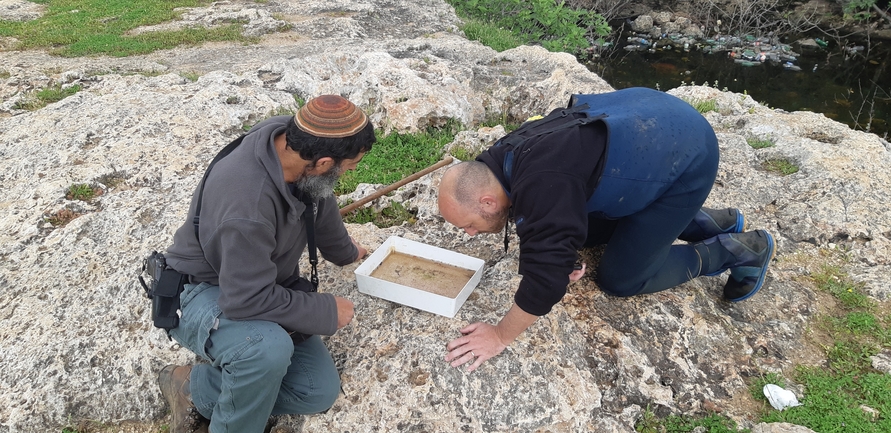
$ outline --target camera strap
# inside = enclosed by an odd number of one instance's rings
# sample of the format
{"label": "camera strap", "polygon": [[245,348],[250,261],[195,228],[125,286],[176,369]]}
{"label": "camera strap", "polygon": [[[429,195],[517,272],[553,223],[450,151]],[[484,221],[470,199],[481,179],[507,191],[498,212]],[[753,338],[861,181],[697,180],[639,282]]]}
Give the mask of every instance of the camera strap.
{"label": "camera strap", "polygon": [[[318,259],[315,243],[314,230],[314,224],[315,214],[314,210],[315,206],[311,199],[305,194],[301,192],[300,200],[306,207],[304,213],[304,217],[307,233],[307,246],[311,268],[310,281],[317,290],[319,282],[317,269]],[[295,187],[292,191],[296,191]]]}
{"label": "camera strap", "polygon": [[213,166],[220,160],[229,154],[242,143],[245,135],[242,135],[226,145],[213,159],[208,166],[202,179],[197,203],[196,204],[196,210],[193,219],[193,223],[196,239],[198,239],[200,246],[199,227],[199,222],[202,203],[204,186],[207,178]]}
{"label": "camera strap", "polygon": [[[307,231],[307,245],[309,256],[309,260],[311,267],[311,276],[310,281],[316,289],[319,284],[317,268],[318,262],[314,233],[315,206],[311,199],[301,192],[289,184],[289,188],[291,192],[296,198],[299,192],[299,199],[306,207],[303,215]],[[203,192],[206,181],[209,174],[214,165],[230,153],[242,143],[245,135],[242,135],[226,145],[214,158],[210,163],[207,168],[201,182],[193,223],[196,239],[198,239],[200,246],[199,228],[200,214],[203,196]]]}

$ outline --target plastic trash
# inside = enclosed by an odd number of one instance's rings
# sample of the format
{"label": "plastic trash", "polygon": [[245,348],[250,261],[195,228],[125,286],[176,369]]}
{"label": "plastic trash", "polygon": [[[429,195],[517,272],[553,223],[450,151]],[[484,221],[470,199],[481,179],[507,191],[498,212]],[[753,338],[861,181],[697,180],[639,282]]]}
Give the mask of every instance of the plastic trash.
{"label": "plastic trash", "polygon": [[789,407],[793,407],[802,405],[798,401],[795,394],[776,385],[772,384],[768,384],[763,387],[763,392],[773,408],[781,411]]}

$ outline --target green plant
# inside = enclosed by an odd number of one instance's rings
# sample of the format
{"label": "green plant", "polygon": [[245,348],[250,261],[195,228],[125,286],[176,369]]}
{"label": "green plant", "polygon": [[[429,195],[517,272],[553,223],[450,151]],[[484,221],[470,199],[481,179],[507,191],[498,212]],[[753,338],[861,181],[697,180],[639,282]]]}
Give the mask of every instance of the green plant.
{"label": "green plant", "polygon": [[699,113],[705,113],[713,111],[717,111],[717,102],[714,100],[707,100],[703,101],[695,100],[694,101],[684,100],[696,109]]}
{"label": "green plant", "polygon": [[55,1],[41,0],[46,6],[44,14],[37,19],[22,22],[0,21],[0,37],[15,37],[18,41],[15,49],[34,49],[49,48],[52,54],[70,57],[96,55],[124,56],[149,53],[157,50],[216,41],[252,41],[257,39],[243,36],[241,24],[236,22],[211,28],[189,28],[177,30],[144,32],[131,35],[130,31],[139,27],[153,25],[178,19],[183,12],[181,8],[201,6],[211,3],[205,0],[176,0],[133,2],[129,0],[77,0]]}
{"label": "green plant", "polygon": [[864,21],[870,19],[870,11],[873,9],[877,2],[876,0],[849,0],[845,3],[843,3],[843,8],[844,16],[855,20]]}
{"label": "green plant", "polygon": [[610,33],[610,27],[603,16],[592,11],[572,8],[562,1],[546,0],[449,0],[450,4],[455,7],[456,12],[466,23],[462,28],[468,38],[479,41],[499,51],[524,44],[539,43],[548,50],[567,52],[577,55],[590,46],[589,40],[604,37]]}
{"label": "green plant", "polygon": [[194,82],[195,82],[200,78],[201,74],[197,72],[191,71],[185,71],[178,74],[182,77],[189,81]]}
{"label": "green plant", "polygon": [[739,431],[736,422],[729,418],[716,414],[711,414],[704,417],[698,418],[687,416],[682,416],[672,415],[665,419],[664,423],[666,432],[686,432],[703,431],[711,433],[738,433]]}
{"label": "green plant", "polygon": [[59,84],[33,91],[26,95],[19,101],[12,106],[16,109],[22,109],[32,111],[42,108],[51,103],[57,102],[80,91],[81,85],[74,85],[64,88]]}
{"label": "green plant", "polygon": [[781,387],[785,386],[785,379],[775,372],[771,372],[769,373],[760,375],[759,377],[753,379],[749,385],[749,392],[756,401],[766,401],[766,398],[763,393],[764,386],[768,384],[773,384]]}
{"label": "green plant", "polygon": [[655,414],[648,405],[641,415],[641,417],[638,421],[635,426],[635,431],[642,433],[658,433],[659,431],[660,423]]}
{"label": "green plant", "polygon": [[799,168],[793,163],[785,159],[768,159],[762,163],[762,167],[766,170],[770,172],[776,173],[784,176],[793,174],[798,172]]}
{"label": "green plant", "polygon": [[775,144],[774,140],[769,138],[768,139],[748,138],[746,140],[748,145],[755,149],[761,149],[771,147],[773,147]]}
{"label": "green plant", "polygon": [[102,194],[103,192],[100,188],[87,184],[73,184],[68,187],[66,194],[66,199],[73,200],[88,201]]}
{"label": "green plant", "polygon": [[472,150],[466,147],[462,146],[457,146],[452,148],[450,152],[452,156],[459,160],[464,161],[471,161],[475,159],[481,152]]}
{"label": "green plant", "polygon": [[367,153],[354,171],[348,171],[342,175],[335,190],[335,194],[344,194],[354,191],[358,183],[385,184],[390,184],[400,180],[441,160],[444,146],[454,140],[455,134],[461,126],[457,121],[451,121],[441,128],[428,128],[426,132],[411,134],[401,134],[397,132],[384,136],[378,131],[377,141],[371,151]]}
{"label": "green plant", "polygon": [[811,277],[816,283],[818,288],[828,292],[840,301],[847,309],[862,308],[869,308],[872,304],[868,297],[862,293],[861,286],[853,283],[847,278],[840,268],[826,265],[821,267],[820,271],[814,273]]}
{"label": "green plant", "polygon": [[400,203],[391,200],[390,205],[379,212],[375,212],[373,208],[369,207],[360,208],[349,214],[344,216],[344,223],[363,224],[371,221],[376,227],[383,228],[402,225],[405,221],[413,225],[416,221],[416,212],[409,211]]}
{"label": "green plant", "polygon": [[828,292],[840,302],[841,309],[829,309],[827,314],[819,318],[819,326],[827,335],[831,343],[824,346],[827,360],[826,367],[809,366],[796,368],[795,378],[804,388],[803,405],[785,410],[768,412],[761,419],[766,422],[789,422],[822,432],[891,432],[891,419],[884,414],[891,413],[891,376],[875,371],[870,358],[885,348],[891,347],[891,341],[888,337],[890,317],[883,320],[871,313],[877,306],[860,293],[860,286],[851,282],[849,277],[839,268],[834,266],[825,266],[811,277],[819,289]]}

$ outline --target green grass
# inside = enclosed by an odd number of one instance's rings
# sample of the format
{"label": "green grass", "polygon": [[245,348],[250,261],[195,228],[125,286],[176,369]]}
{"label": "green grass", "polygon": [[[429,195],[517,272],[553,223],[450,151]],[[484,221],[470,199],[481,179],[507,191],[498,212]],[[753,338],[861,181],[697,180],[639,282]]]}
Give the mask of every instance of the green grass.
{"label": "green grass", "polygon": [[705,113],[713,111],[717,111],[717,104],[715,100],[711,100],[699,101],[698,100],[694,101],[684,100],[692,106],[699,112],[704,114]]}
{"label": "green grass", "polygon": [[66,192],[66,199],[72,200],[89,201],[103,193],[101,189],[93,185],[81,183],[82,184],[74,184],[70,185]]}
{"label": "green grass", "polygon": [[746,138],[746,140],[748,145],[754,149],[761,149],[775,146],[775,142],[771,139]]}
{"label": "green grass", "polygon": [[443,147],[454,140],[455,133],[459,130],[460,126],[457,122],[452,122],[443,128],[430,128],[426,132],[414,134],[402,134],[395,132],[386,136],[378,135],[378,140],[373,146],[372,150],[366,154],[355,170],[344,173],[335,190],[335,194],[339,195],[349,193],[355,190],[359,183],[382,184],[387,185],[398,181],[439,161],[443,155]]}
{"label": "green grass", "polygon": [[34,91],[27,94],[13,105],[13,108],[32,111],[42,108],[51,103],[57,102],[76,93],[83,88],[79,85],[74,85],[63,89],[61,85],[56,85]]}
{"label": "green grass", "polygon": [[578,54],[591,45],[589,39],[599,39],[609,34],[611,29],[603,16],[587,9],[573,9],[564,2],[551,0],[446,0],[454,7],[458,15],[466,23],[461,27],[469,39],[476,40],[498,51],[526,44],[539,44],[550,51]]}
{"label": "green grass", "polygon": [[168,22],[179,18],[181,13],[173,8],[205,6],[211,2],[200,0],[37,0],[33,2],[46,5],[45,14],[38,19],[22,22],[0,20],[0,36],[13,37],[20,41],[13,49],[47,49],[53,54],[70,57],[96,55],[125,56],[142,54],[183,45],[194,45],[214,41],[240,41],[249,42],[255,40],[242,36],[242,24],[235,22],[212,28],[194,28],[146,33],[130,36],[125,34],[135,28]]}
{"label": "green grass", "polygon": [[370,222],[380,228],[384,228],[401,225],[405,222],[412,224],[416,222],[416,213],[406,209],[401,203],[391,200],[390,205],[377,213],[372,207],[364,207],[356,210],[344,216],[345,223],[362,224]]}
{"label": "green grass", "polygon": [[477,41],[499,52],[503,51],[523,45],[526,41],[508,30],[478,19],[471,18],[467,18],[462,28],[465,34],[468,39]]}
{"label": "green grass", "polygon": [[[768,373],[752,380],[749,387],[753,399],[764,403],[764,410],[758,414],[756,422],[785,422],[803,426],[820,433],[865,432],[891,432],[891,376],[873,369],[870,357],[891,348],[891,314],[880,312],[880,307],[863,293],[862,285],[855,283],[838,267],[825,266],[811,276],[818,290],[830,295],[838,305],[834,308],[830,308],[815,320],[815,331],[820,333],[828,343],[821,344],[825,352],[825,364],[820,366],[796,366],[791,379],[804,391],[797,396],[801,405],[780,411],[772,409],[762,391],[764,384],[772,383],[785,388],[787,380],[777,373]],[[636,430],[640,432],[691,432],[701,425],[708,432],[720,432],[737,431],[734,423],[722,416],[713,414],[700,418],[670,416],[659,420],[648,408],[637,423]]]}
{"label": "green grass", "polygon": [[768,171],[784,176],[793,174],[798,172],[799,168],[795,164],[788,160],[784,159],[770,159],[762,162],[762,168]]}

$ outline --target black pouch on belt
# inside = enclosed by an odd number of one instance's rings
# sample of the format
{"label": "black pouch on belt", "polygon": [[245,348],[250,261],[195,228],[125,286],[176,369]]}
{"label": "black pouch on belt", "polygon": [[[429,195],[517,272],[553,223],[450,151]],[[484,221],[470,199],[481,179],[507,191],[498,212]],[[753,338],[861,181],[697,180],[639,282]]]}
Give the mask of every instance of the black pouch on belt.
{"label": "black pouch on belt", "polygon": [[147,284],[140,274],[139,279],[145,291],[147,297],[152,300],[152,320],[155,327],[164,329],[168,331],[177,327],[179,322],[180,295],[185,285],[188,281],[188,276],[181,273],[167,266],[166,261],[162,253],[154,252],[144,260],[143,270],[150,277]]}

